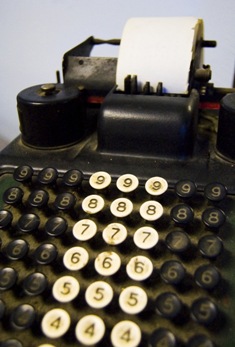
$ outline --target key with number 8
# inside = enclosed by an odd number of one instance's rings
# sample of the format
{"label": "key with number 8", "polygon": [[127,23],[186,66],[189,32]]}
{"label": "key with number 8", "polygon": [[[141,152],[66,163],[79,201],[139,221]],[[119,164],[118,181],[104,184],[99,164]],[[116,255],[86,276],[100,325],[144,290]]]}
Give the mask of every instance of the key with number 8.
{"label": "key with number 8", "polygon": [[159,202],[155,201],[147,201],[141,205],[140,210],[140,214],[142,218],[148,221],[154,221],[158,219],[162,216],[164,211],[162,206]]}

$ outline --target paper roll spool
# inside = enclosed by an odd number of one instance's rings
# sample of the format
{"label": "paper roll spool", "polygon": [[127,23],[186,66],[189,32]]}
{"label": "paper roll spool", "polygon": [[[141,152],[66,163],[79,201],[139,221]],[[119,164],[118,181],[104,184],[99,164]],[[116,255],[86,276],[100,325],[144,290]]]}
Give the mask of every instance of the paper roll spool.
{"label": "paper roll spool", "polygon": [[[163,82],[163,92],[177,94],[187,94],[192,70],[202,58],[197,55],[202,52],[201,48],[199,53],[196,51],[198,47],[197,43],[202,39],[203,29],[203,21],[193,17],[166,17],[164,18],[133,18],[127,21],[123,33],[120,46],[116,76],[117,90],[124,91],[124,80],[129,75],[136,75],[138,80],[138,90],[141,90],[147,81],[155,91],[159,82]],[[194,64],[190,63],[194,60]]]}

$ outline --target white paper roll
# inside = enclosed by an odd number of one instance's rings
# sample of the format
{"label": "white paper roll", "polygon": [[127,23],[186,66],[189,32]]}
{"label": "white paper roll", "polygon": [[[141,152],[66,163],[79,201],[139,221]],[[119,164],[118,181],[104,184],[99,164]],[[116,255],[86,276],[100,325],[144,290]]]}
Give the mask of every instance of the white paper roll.
{"label": "white paper roll", "polygon": [[137,75],[138,81],[138,88],[142,88],[146,82],[150,82],[151,87],[155,90],[159,82],[163,82],[163,91],[167,93],[186,94],[188,91],[190,67],[196,50],[196,43],[198,39],[198,33],[202,34],[203,21],[193,17],[166,17],[164,18],[133,18],[127,21],[123,33],[120,46],[116,76],[116,82],[118,90],[124,91],[124,79],[129,75]]}

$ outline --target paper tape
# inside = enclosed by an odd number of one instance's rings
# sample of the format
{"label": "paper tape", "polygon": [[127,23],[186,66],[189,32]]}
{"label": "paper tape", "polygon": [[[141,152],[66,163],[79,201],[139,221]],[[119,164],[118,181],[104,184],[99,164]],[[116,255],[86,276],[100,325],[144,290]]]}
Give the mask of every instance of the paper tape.
{"label": "paper tape", "polygon": [[159,18],[132,18],[128,20],[124,28],[120,46],[116,75],[117,90],[124,91],[124,80],[129,75],[136,75],[138,80],[138,88],[142,88],[147,81],[151,86],[155,91],[159,82],[163,82],[163,91],[167,93],[186,94],[188,91],[191,62],[195,57],[198,41],[203,31],[203,21],[193,17],[161,17]]}

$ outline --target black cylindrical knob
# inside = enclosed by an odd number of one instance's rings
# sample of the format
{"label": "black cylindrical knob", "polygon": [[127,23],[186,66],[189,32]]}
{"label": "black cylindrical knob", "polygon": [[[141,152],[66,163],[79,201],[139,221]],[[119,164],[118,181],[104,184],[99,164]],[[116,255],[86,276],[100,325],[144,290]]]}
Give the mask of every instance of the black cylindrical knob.
{"label": "black cylindrical knob", "polygon": [[229,160],[235,161],[235,93],[225,95],[221,101],[221,104],[219,116],[218,130],[217,139],[217,143],[216,145],[218,153]]}
{"label": "black cylindrical knob", "polygon": [[85,107],[83,94],[77,87],[68,87],[62,84],[47,84],[34,86],[26,89],[20,92],[17,97],[17,105],[19,117],[21,134],[23,142],[31,146],[41,148],[53,148],[66,146],[75,143],[81,139],[84,135]]}

